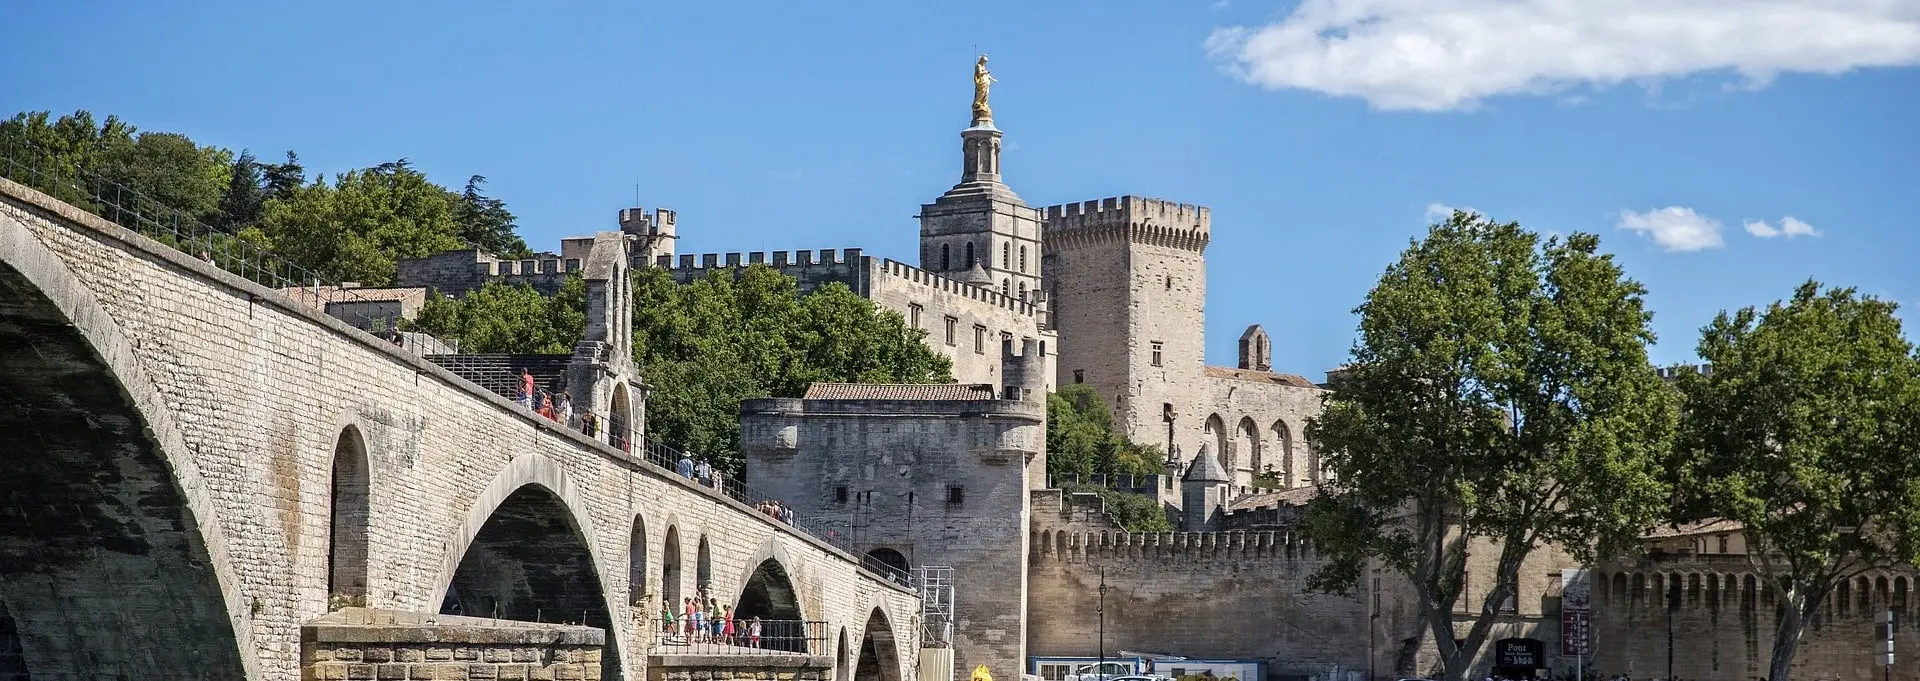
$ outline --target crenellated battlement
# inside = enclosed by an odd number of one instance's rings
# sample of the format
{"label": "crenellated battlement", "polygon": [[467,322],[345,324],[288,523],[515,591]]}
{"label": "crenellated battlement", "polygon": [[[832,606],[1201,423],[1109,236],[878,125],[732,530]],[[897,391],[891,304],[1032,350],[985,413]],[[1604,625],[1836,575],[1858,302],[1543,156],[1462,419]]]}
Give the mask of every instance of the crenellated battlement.
{"label": "crenellated battlement", "polygon": [[1111,560],[1224,559],[1249,559],[1290,561],[1316,559],[1317,553],[1303,534],[1287,530],[1141,533],[1111,531],[1039,530],[1031,534],[1031,553],[1036,560],[1083,562],[1096,558]]}
{"label": "crenellated battlement", "polygon": [[828,282],[841,282],[863,297],[870,294],[871,257],[863,255],[861,248],[741,252],[694,254],[682,254],[677,256],[659,255],[651,263],[635,262],[636,267],[651,265],[665,269],[677,282],[686,283],[703,278],[712,272],[720,270],[736,271],[752,265],[764,265],[795,279],[801,292],[808,291]]}
{"label": "crenellated battlement", "polygon": [[1204,206],[1133,196],[1121,196],[1045,207],[1040,209],[1046,248],[1066,248],[1105,241],[1122,240],[1202,252],[1210,239],[1210,209]]}
{"label": "crenellated battlement", "polygon": [[892,278],[997,306],[1024,316],[1035,316],[1041,312],[1037,303],[1022,300],[1015,296],[1003,294],[995,290],[968,284],[887,258],[881,265],[881,273]]}
{"label": "crenellated battlement", "polygon": [[860,248],[835,249],[827,248],[816,251],[805,249],[790,251],[766,251],[693,254],[684,254],[676,256],[660,255],[651,264],[671,271],[692,270],[705,270],[721,268],[739,268],[755,264],[764,264],[774,268],[852,265],[861,263],[864,256]]}
{"label": "crenellated battlement", "polygon": [[[1659,555],[1642,560],[1640,565],[1604,566],[1593,571],[1592,596],[1595,606],[1629,610],[1703,609],[1712,610],[1735,609],[1772,611],[1774,595],[1746,555],[1727,554]],[[1873,570],[1846,581],[1831,593],[1828,616],[1871,618],[1873,612],[1890,608],[1905,612],[1910,607],[1920,606],[1920,600],[1913,599],[1911,590],[1920,587],[1913,569]]]}

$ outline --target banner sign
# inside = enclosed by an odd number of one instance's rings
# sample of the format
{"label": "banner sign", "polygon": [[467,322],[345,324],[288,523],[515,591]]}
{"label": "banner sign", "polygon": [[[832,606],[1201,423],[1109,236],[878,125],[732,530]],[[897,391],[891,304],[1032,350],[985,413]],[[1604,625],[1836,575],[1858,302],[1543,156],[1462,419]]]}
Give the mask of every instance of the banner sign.
{"label": "banner sign", "polygon": [[1591,585],[1588,569],[1562,569],[1561,630],[1562,656],[1592,656],[1590,627],[1591,605]]}

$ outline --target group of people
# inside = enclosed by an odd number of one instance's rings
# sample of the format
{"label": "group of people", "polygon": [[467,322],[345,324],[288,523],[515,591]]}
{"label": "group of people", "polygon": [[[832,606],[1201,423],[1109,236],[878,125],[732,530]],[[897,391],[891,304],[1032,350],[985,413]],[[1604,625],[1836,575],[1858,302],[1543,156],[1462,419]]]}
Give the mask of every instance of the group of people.
{"label": "group of people", "polygon": [[736,620],[732,606],[723,606],[715,599],[706,597],[696,598],[684,598],[677,616],[670,599],[663,599],[661,612],[662,632],[668,642],[674,642],[675,637],[683,637],[679,643],[712,643],[726,645],[739,645],[758,648],[761,644],[763,622],[758,616],[742,621]]}
{"label": "group of people", "polygon": [[765,500],[755,504],[755,509],[782,523],[793,525],[793,510],[776,500]]}
{"label": "group of people", "polygon": [[548,419],[565,424],[590,437],[597,437],[601,429],[601,418],[591,410],[578,413],[577,421],[569,393],[564,392],[551,392],[538,388],[535,378],[527,369],[523,368],[517,380],[516,401],[520,406]]}
{"label": "group of people", "polygon": [[676,469],[679,475],[688,479],[694,480],[703,486],[718,489],[722,489],[723,475],[717,471],[705,457],[698,458],[697,464],[693,454],[683,452],[680,458],[676,463]]}

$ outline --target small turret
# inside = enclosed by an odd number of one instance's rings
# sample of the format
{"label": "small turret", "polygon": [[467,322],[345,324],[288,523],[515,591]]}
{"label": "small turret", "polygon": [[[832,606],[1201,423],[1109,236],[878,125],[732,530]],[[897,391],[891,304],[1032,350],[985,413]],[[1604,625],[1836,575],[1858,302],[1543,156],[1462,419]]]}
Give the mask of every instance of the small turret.
{"label": "small turret", "polygon": [[661,207],[650,214],[642,206],[619,210],[619,223],[622,232],[635,238],[638,244],[636,261],[650,264],[656,262],[660,256],[675,256],[675,241],[677,237],[676,216],[674,211]]}
{"label": "small turret", "polygon": [[1182,508],[1186,532],[1216,531],[1224,514],[1231,480],[1206,443],[1202,443],[1182,480]]}
{"label": "small turret", "polygon": [[1045,394],[1046,364],[1039,351],[1036,339],[1027,338],[1020,341],[1019,353],[1015,355],[1013,342],[1010,338],[1002,341],[1002,368],[1003,386],[1001,395],[1003,399],[1029,401],[1042,398]]}
{"label": "small turret", "polygon": [[1253,324],[1248,327],[1239,339],[1238,346],[1238,368],[1260,371],[1271,371],[1271,345],[1269,336],[1261,325]]}

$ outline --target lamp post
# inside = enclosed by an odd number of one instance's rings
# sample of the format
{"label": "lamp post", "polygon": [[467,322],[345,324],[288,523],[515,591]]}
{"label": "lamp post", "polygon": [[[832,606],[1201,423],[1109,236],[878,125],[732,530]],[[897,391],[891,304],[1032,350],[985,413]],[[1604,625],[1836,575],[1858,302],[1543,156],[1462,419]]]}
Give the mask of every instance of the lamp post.
{"label": "lamp post", "polygon": [[1095,668],[1096,678],[1104,681],[1106,677],[1104,667],[1105,658],[1104,651],[1104,600],[1108,590],[1104,576],[1104,566],[1099,568],[1100,583],[1098,588],[1099,604],[1097,611],[1099,619],[1099,632],[1098,637],[1099,661]]}

